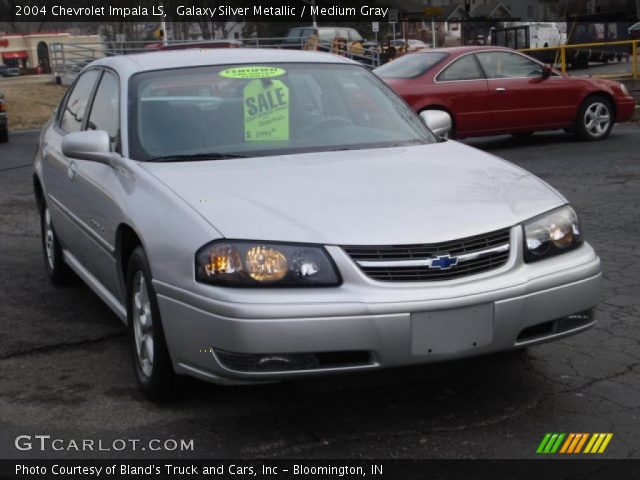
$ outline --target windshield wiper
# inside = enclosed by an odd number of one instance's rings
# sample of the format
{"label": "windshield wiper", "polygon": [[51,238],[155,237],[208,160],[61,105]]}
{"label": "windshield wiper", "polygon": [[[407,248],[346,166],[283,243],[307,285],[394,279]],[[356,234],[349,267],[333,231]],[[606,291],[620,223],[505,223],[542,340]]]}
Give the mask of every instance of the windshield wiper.
{"label": "windshield wiper", "polygon": [[214,152],[212,153],[193,154],[185,155],[174,155],[154,157],[145,161],[152,162],[169,162],[192,161],[220,160],[225,159],[248,158],[244,155],[225,153],[218,153]]}

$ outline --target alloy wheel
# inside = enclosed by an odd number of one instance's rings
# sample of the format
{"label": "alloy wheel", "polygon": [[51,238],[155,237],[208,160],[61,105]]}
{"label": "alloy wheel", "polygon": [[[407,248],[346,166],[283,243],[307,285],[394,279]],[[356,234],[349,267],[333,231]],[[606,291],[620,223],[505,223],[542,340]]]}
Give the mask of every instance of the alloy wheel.
{"label": "alloy wheel", "polygon": [[611,123],[611,113],[608,105],[601,102],[593,102],[586,110],[584,118],[584,123],[586,131],[594,138],[597,138],[605,135],[608,130]]}
{"label": "alloy wheel", "polygon": [[149,294],[145,279],[142,271],[138,271],[135,275],[133,283],[133,313],[132,317],[137,359],[140,367],[145,376],[150,377],[153,371],[154,351],[153,324],[151,305]]}
{"label": "alloy wheel", "polygon": [[45,224],[45,230],[44,234],[45,236],[45,248],[48,264],[51,270],[53,271],[55,267],[55,263],[54,238],[55,240],[49,209],[45,208],[44,216]]}

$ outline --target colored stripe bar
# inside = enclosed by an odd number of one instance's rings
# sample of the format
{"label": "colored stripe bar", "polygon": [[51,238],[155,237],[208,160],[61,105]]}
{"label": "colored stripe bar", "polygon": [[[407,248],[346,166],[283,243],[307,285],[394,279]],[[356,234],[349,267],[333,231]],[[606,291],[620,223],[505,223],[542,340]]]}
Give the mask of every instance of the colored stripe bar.
{"label": "colored stripe bar", "polygon": [[570,454],[574,453],[574,451],[578,443],[582,437],[582,434],[576,434],[573,441],[568,450],[567,453]]}
{"label": "colored stripe bar", "polygon": [[606,435],[601,433],[597,433],[599,434],[596,434],[598,438],[596,440],[592,448],[590,453],[595,454],[593,453],[597,453],[598,450]]}
{"label": "colored stripe bar", "polygon": [[570,433],[562,448],[559,453],[563,454],[566,453],[567,450],[575,437],[575,433]]}
{"label": "colored stripe bar", "polygon": [[591,453],[591,450],[594,444],[597,439],[597,434],[593,434],[590,439],[584,451],[584,453]]}
{"label": "colored stripe bar", "polygon": [[612,433],[607,433],[605,439],[603,442],[598,451],[599,454],[604,453],[605,450],[611,440],[613,435]]}
{"label": "colored stripe bar", "polygon": [[555,443],[558,436],[558,433],[553,433],[546,446],[543,453],[552,453],[551,450]]}
{"label": "colored stripe bar", "polygon": [[576,454],[580,453],[589,435],[588,433],[583,433],[581,439],[576,447],[575,451],[573,452]]}
{"label": "colored stripe bar", "polygon": [[538,447],[535,453],[542,454],[578,454],[582,453],[587,454],[599,454],[604,453],[613,436],[613,433],[546,433],[543,438]]}
{"label": "colored stripe bar", "polygon": [[543,453],[545,447],[547,443],[551,436],[551,433],[547,433],[543,438],[536,451],[537,454]]}
{"label": "colored stripe bar", "polygon": [[556,453],[560,447],[561,443],[565,436],[565,433],[560,433],[555,443],[551,449],[550,453]]}

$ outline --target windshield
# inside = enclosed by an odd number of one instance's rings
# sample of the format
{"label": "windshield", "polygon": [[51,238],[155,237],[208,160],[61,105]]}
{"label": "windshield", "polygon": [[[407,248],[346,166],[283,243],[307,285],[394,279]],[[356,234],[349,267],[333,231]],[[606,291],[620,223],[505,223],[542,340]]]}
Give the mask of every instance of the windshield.
{"label": "windshield", "polygon": [[411,78],[425,73],[446,58],[448,54],[440,52],[429,52],[425,53],[417,53],[405,55],[382,66],[374,70],[375,74],[383,78]]}
{"label": "windshield", "polygon": [[436,140],[413,111],[377,78],[361,66],[333,64],[284,64],[269,64],[195,67],[138,73],[132,77],[130,87],[129,135],[131,140],[131,157],[138,160],[165,160],[170,161],[274,155],[321,151],[377,148],[432,143]]}

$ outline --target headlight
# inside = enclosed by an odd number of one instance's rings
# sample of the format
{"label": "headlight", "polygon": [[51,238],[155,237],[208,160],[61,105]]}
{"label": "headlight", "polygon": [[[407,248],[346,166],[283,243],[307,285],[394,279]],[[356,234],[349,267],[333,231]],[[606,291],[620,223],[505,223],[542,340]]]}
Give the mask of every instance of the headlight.
{"label": "headlight", "polygon": [[623,94],[626,96],[630,96],[630,94],[626,86],[622,83],[619,84]]}
{"label": "headlight", "polygon": [[318,246],[245,241],[231,241],[219,240],[206,245],[195,254],[196,281],[231,287],[312,287],[335,286],[340,284],[340,278],[332,261],[324,248]]}
{"label": "headlight", "polygon": [[567,205],[529,220],[523,224],[525,242],[524,249],[524,260],[528,263],[568,251],[576,247],[582,243],[583,239],[578,217],[572,207]]}

